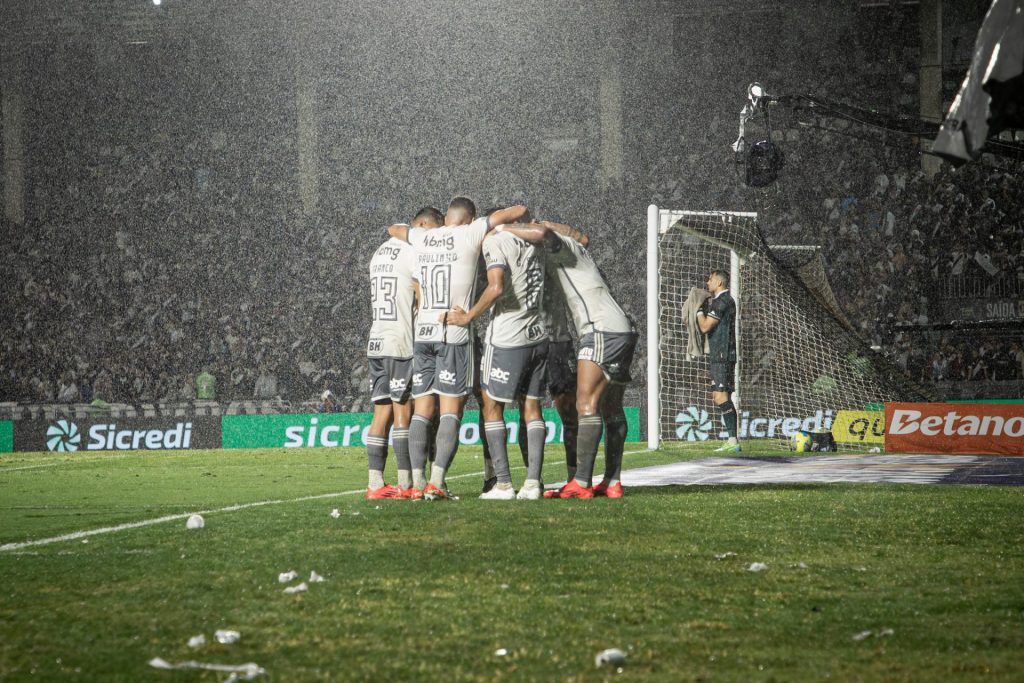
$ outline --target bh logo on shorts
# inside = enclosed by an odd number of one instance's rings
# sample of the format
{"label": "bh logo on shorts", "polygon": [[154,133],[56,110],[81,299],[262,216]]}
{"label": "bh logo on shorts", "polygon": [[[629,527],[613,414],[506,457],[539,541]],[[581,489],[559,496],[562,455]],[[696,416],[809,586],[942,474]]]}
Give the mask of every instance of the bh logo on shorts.
{"label": "bh logo on shorts", "polygon": [[594,349],[591,347],[585,347],[580,349],[578,356],[578,360],[592,360],[594,355]]}
{"label": "bh logo on shorts", "polygon": [[389,386],[391,391],[404,391],[406,387],[406,380],[403,378],[394,378],[390,380]]}
{"label": "bh logo on shorts", "polygon": [[497,382],[503,383],[507,383],[510,378],[510,372],[495,367],[490,370],[489,375],[491,379]]}
{"label": "bh logo on shorts", "polygon": [[674,421],[679,425],[676,430],[677,437],[691,442],[696,441],[704,441],[708,439],[713,427],[708,411],[692,406],[677,414]]}
{"label": "bh logo on shorts", "polygon": [[456,374],[453,372],[447,370],[443,370],[438,374],[438,378],[441,383],[450,384],[454,384],[456,380]]}
{"label": "bh logo on shorts", "polygon": [[46,434],[46,444],[49,451],[66,452],[73,452],[78,450],[81,437],[76,424],[62,419],[48,427]]}

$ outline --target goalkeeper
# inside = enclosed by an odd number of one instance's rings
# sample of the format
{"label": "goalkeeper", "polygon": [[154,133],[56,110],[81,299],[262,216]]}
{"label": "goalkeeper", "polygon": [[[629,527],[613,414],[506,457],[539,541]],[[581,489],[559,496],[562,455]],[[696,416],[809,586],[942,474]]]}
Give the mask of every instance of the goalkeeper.
{"label": "goalkeeper", "polygon": [[729,292],[730,277],[728,271],[714,269],[708,278],[707,289],[711,294],[697,314],[697,324],[703,334],[707,335],[713,400],[720,412],[728,435],[728,443],[715,450],[719,452],[738,452],[742,450],[737,438],[737,411],[731,399],[737,358],[735,329],[736,313],[736,303]]}

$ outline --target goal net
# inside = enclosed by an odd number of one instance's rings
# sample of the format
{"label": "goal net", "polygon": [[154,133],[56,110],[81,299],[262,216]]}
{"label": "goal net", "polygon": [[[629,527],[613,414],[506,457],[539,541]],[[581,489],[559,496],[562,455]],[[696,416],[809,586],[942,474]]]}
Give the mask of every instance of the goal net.
{"label": "goal net", "polygon": [[704,288],[711,269],[728,269],[731,274],[731,293],[737,301],[737,331],[738,356],[734,400],[739,414],[739,438],[787,439],[798,430],[828,429],[839,410],[864,410],[867,404],[889,401],[928,400],[924,390],[864,342],[844,314],[828,282],[820,249],[812,246],[770,246],[764,241],[754,213],[664,210],[652,205],[648,217],[648,442],[653,449],[662,440],[701,441],[726,437],[711,400],[707,358],[688,350],[689,334],[683,308],[692,287]]}

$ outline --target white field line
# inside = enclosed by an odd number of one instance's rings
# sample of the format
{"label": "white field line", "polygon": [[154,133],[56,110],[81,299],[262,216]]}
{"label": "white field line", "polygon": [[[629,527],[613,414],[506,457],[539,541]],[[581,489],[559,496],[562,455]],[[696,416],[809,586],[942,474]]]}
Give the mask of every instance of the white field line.
{"label": "white field line", "polygon": [[[71,464],[104,462],[111,460],[118,460],[132,458],[143,458],[148,457],[144,454],[123,454],[121,455],[113,455],[99,456],[88,458],[77,457],[48,463],[6,468],[0,466],[0,476],[8,472],[45,468]],[[162,453],[159,455],[166,455],[166,453]]]}
{"label": "white field line", "polygon": [[[194,514],[207,515],[211,514],[236,511],[259,507],[324,499],[365,493],[365,488],[347,491],[306,496],[290,499],[276,499],[233,505],[215,509],[181,513],[94,529],[75,532],[53,537],[0,545],[0,552],[8,552],[30,547],[81,539],[92,536],[118,532],[138,528],[185,519]],[[480,471],[457,475],[446,478],[453,480],[474,477],[481,477],[484,473]],[[649,452],[650,448],[636,451],[625,451],[626,454]],[[563,460],[544,464],[556,465],[565,463]],[[515,470],[526,469],[522,466],[509,468]]]}

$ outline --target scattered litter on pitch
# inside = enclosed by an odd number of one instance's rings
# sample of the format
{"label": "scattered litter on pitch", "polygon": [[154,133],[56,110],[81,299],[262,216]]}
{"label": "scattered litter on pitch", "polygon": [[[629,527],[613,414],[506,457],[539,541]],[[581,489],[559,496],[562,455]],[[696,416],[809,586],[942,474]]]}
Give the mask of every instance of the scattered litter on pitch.
{"label": "scattered litter on pitch", "polygon": [[800,562],[795,564],[789,565],[793,568],[804,569],[808,569],[808,565],[804,562]]}
{"label": "scattered litter on pitch", "polygon": [[311,571],[310,576],[308,582],[311,583],[316,583],[323,582],[324,578],[315,571]]}
{"label": "scattered litter on pitch", "polygon": [[298,577],[298,573],[294,570],[290,570],[290,571],[279,573],[278,579],[279,583],[287,583],[294,580]]}
{"label": "scattered litter on pitch", "polygon": [[240,638],[240,632],[235,630],[217,630],[214,635],[218,643],[223,644],[235,644]]}
{"label": "scattered litter on pitch", "polygon": [[764,571],[768,569],[768,565],[764,563],[760,562],[754,562],[748,567],[748,571],[753,572],[760,572]]}
{"label": "scattered litter on pitch", "polygon": [[188,669],[205,670],[224,672],[231,674],[223,683],[233,683],[240,680],[250,681],[261,675],[266,674],[266,670],[254,663],[248,663],[236,665],[214,664],[191,660],[183,662],[171,663],[158,657],[152,659],[148,662],[151,667],[163,670],[184,670]]}
{"label": "scattered litter on pitch", "polygon": [[189,638],[187,645],[191,648],[197,648],[201,647],[206,644],[206,640],[205,635],[201,634]]}
{"label": "scattered litter on pitch", "polygon": [[300,592],[304,592],[308,590],[308,586],[306,582],[303,582],[297,585],[286,587],[283,592],[287,594],[292,594]]}
{"label": "scattered litter on pitch", "polygon": [[875,632],[871,630],[866,630],[856,634],[851,638],[855,641],[860,642],[872,636],[879,637],[886,637],[894,635],[894,628],[886,627]]}
{"label": "scattered litter on pitch", "polygon": [[201,515],[197,514],[192,514],[188,519],[186,524],[186,528],[190,530],[202,529],[205,525],[204,519]]}
{"label": "scattered litter on pitch", "polygon": [[735,552],[730,551],[724,553],[716,554],[715,557],[716,560],[722,560],[737,556]]}
{"label": "scattered litter on pitch", "polygon": [[596,667],[609,666],[621,667],[625,663],[626,656],[623,651],[617,648],[609,648],[598,653],[595,657],[595,663]]}
{"label": "scattered litter on pitch", "polygon": [[508,655],[509,651],[505,648],[498,648],[494,653],[495,656],[500,657],[504,657]]}
{"label": "scattered litter on pitch", "polygon": [[338,519],[341,515],[339,509],[333,509],[330,514],[331,518]]}

